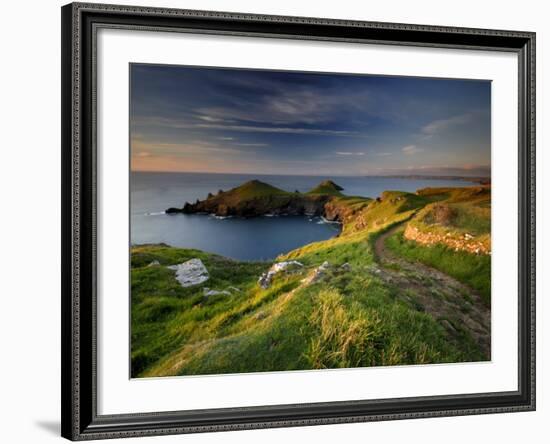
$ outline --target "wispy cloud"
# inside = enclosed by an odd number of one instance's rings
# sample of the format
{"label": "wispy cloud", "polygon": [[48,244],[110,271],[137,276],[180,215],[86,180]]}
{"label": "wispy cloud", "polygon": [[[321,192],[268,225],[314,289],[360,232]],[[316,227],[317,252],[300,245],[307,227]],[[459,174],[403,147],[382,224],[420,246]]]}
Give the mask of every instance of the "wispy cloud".
{"label": "wispy cloud", "polygon": [[204,141],[191,141],[183,143],[167,143],[150,141],[132,140],[131,147],[132,153],[132,157],[150,157],[185,156],[201,154],[202,155],[209,153],[218,154],[232,154],[243,152],[235,147],[230,147],[222,146]]}
{"label": "wispy cloud", "polygon": [[391,156],[393,154],[389,152],[379,152],[375,154],[378,156],[383,157]]}
{"label": "wispy cloud", "polygon": [[[201,107],[196,110],[202,120],[215,121],[240,121],[254,123],[268,123],[276,125],[311,125],[324,124],[332,121],[340,114],[351,110],[358,111],[363,111],[373,106],[370,99],[371,92],[365,87],[355,91],[351,92],[341,90],[333,91],[326,89],[322,90],[308,85],[294,85],[283,82],[258,81],[256,85],[248,85],[249,88],[259,88],[263,92],[250,101],[242,97],[228,97],[229,102],[224,105]],[[244,92],[249,92],[247,87]]]}
{"label": "wispy cloud", "polygon": [[242,125],[233,125],[197,124],[190,127],[199,128],[204,128],[224,130],[228,131],[245,132],[272,133],[298,134],[321,135],[350,136],[355,136],[359,135],[358,133],[353,131],[324,129],[308,128],[278,127],[266,127]]}
{"label": "wispy cloud", "polygon": [[209,123],[192,123],[176,119],[154,117],[152,118],[136,118],[134,124],[139,125],[144,125],[171,128],[174,129],[211,129],[234,132],[259,133],[303,134],[306,135],[325,135],[354,137],[367,137],[357,131],[341,130],[336,130],[321,128],[293,127],[271,126],[232,125]]}
{"label": "wispy cloud", "polygon": [[198,115],[197,118],[204,121],[209,122],[226,122],[230,120],[228,120],[219,118],[207,115]]}
{"label": "wispy cloud", "polygon": [[421,130],[422,134],[426,136],[431,136],[439,134],[455,126],[462,125],[468,123],[472,120],[472,113],[468,113],[460,115],[455,116],[445,119],[441,119],[435,120],[424,126]]}
{"label": "wispy cloud", "polygon": [[422,149],[424,148],[420,148],[415,145],[408,145],[402,148],[402,152],[407,155],[411,155],[416,154],[425,150]]}
{"label": "wispy cloud", "polygon": [[362,152],[353,152],[337,151],[336,153],[337,155],[346,156],[362,156],[366,153]]}
{"label": "wispy cloud", "polygon": [[233,145],[244,147],[265,147],[270,145],[267,143],[234,143]]}

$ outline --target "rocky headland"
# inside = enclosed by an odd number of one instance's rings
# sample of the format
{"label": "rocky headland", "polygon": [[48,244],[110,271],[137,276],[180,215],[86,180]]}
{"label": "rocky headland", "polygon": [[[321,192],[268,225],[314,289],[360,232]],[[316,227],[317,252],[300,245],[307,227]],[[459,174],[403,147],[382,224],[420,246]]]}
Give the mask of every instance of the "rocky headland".
{"label": "rocky headland", "polygon": [[342,221],[343,214],[339,211],[340,207],[336,202],[341,195],[343,188],[330,180],[324,181],[311,190],[305,193],[297,192],[288,192],[258,180],[252,180],[228,191],[220,191],[215,195],[210,193],[206,199],[198,200],[194,203],[187,202],[180,208],[170,208],[166,210],[167,214],[183,213],[188,214],[211,214],[224,217],[232,216],[245,217],[295,215],[322,216],[331,221]]}

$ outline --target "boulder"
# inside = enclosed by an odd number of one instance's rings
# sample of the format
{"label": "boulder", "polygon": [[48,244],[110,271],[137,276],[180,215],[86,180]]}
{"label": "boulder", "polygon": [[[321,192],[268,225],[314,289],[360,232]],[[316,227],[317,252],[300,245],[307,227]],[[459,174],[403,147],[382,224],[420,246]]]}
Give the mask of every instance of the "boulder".
{"label": "boulder", "polygon": [[312,277],[311,278],[310,283],[315,283],[319,281],[325,276],[327,271],[329,270],[331,266],[329,262],[325,261],[316,269],[315,270]]}
{"label": "boulder", "polygon": [[325,261],[325,262],[315,269],[314,269],[312,273],[305,278],[302,282],[306,284],[314,284],[318,282],[324,278],[327,272],[331,267],[331,264],[327,261]]}
{"label": "boulder", "polygon": [[278,263],[273,264],[268,271],[262,274],[258,279],[258,283],[262,288],[267,289],[271,284],[273,277],[278,274],[282,272],[287,272],[295,270],[304,266],[299,261],[290,260],[292,261],[285,261]]}
{"label": "boulder", "polygon": [[188,287],[200,284],[208,280],[209,276],[208,272],[201,260],[197,258],[193,258],[183,263],[166,267],[169,269],[176,271],[176,278],[182,287]]}
{"label": "boulder", "polygon": [[340,267],[341,270],[344,271],[351,271],[351,265],[347,262],[343,264]]}

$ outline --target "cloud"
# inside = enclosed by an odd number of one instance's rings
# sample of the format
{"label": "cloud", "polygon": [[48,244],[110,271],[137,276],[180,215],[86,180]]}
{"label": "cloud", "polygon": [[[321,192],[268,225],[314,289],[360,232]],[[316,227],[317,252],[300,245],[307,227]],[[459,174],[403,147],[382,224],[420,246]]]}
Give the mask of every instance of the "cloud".
{"label": "cloud", "polygon": [[220,118],[214,117],[207,115],[198,115],[197,118],[204,121],[211,122],[222,122],[227,121],[226,119],[222,119]]}
{"label": "cloud", "polygon": [[380,153],[376,153],[376,155],[382,157],[390,156],[393,154],[389,152],[378,152]]}
{"label": "cloud", "polygon": [[338,155],[345,156],[362,156],[366,153],[362,152],[343,152],[339,151],[335,153]]}
{"label": "cloud", "polygon": [[321,124],[333,121],[344,112],[364,110],[372,107],[370,92],[364,87],[351,92],[340,89],[332,90],[326,87],[322,89],[312,84],[304,85],[298,85],[283,81],[275,82],[264,79],[257,79],[253,84],[235,86],[242,89],[242,94],[235,96],[226,96],[222,103],[211,106],[203,106],[194,110],[199,115],[201,119],[213,122],[220,121],[241,121],[251,123],[266,123],[278,125]]}
{"label": "cloud", "polygon": [[233,145],[244,147],[262,147],[269,146],[269,144],[267,143],[234,143]]}
{"label": "cloud", "polygon": [[266,127],[242,125],[231,125],[197,124],[195,125],[191,125],[192,128],[203,128],[224,130],[228,131],[247,132],[272,133],[298,134],[321,135],[350,136],[355,136],[359,134],[355,131],[337,130],[324,129],[306,128],[278,127]]}
{"label": "cloud", "polygon": [[425,151],[421,148],[419,148],[415,145],[408,145],[402,148],[402,152],[407,155],[411,155],[416,154],[420,152]]}
{"label": "cloud", "polygon": [[462,125],[468,123],[472,120],[472,113],[468,113],[460,115],[454,116],[450,118],[445,119],[441,119],[435,120],[424,126],[421,130],[422,134],[429,137],[439,134],[455,126]]}
{"label": "cloud", "polygon": [[235,147],[230,147],[222,146],[204,141],[190,141],[183,143],[176,142],[172,143],[148,141],[136,141],[132,140],[132,157],[148,158],[153,157],[179,156],[200,155],[209,156],[209,152],[217,155],[222,154],[234,154],[244,152]]}
{"label": "cloud", "polygon": [[231,125],[208,123],[191,123],[183,121],[179,119],[153,117],[151,118],[136,118],[133,123],[135,125],[147,125],[178,129],[211,129],[234,132],[280,133],[285,134],[323,135],[355,137],[367,137],[356,131],[340,130],[336,130],[320,128],[289,127],[271,126]]}

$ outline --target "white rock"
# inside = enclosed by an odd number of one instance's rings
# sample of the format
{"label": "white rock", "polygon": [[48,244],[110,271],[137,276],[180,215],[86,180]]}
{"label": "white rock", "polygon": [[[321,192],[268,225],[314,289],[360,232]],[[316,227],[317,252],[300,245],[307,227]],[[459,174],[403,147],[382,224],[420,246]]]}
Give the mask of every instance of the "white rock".
{"label": "white rock", "polygon": [[147,267],[157,266],[161,264],[160,263],[158,260],[154,260],[148,264]]}
{"label": "white rock", "polygon": [[329,269],[331,265],[328,261],[325,261],[315,270],[313,275],[310,281],[312,284],[317,282],[322,279],[325,275],[327,270]]}
{"label": "white rock", "polygon": [[341,270],[346,271],[350,271],[352,267],[351,266],[348,262],[345,263],[340,266],[340,268]]}
{"label": "white rock", "polygon": [[176,278],[182,287],[188,287],[200,284],[208,280],[209,276],[208,272],[201,260],[197,258],[193,258],[193,259],[177,265],[168,266],[167,268],[176,271]]}
{"label": "white rock", "polygon": [[325,262],[315,269],[314,270],[309,276],[302,280],[303,283],[308,284],[313,284],[319,281],[326,275],[326,271],[331,267],[330,263],[326,260]]}
{"label": "white rock", "polygon": [[261,275],[258,280],[258,283],[262,288],[267,289],[270,285],[274,276],[282,271],[286,271],[292,268],[299,267],[303,267],[303,264],[297,261],[292,260],[290,261],[284,261],[279,263],[273,264],[269,270]]}
{"label": "white rock", "polygon": [[205,297],[213,296],[218,295],[230,295],[232,294],[228,291],[226,290],[221,291],[215,290],[211,290],[207,288],[204,288],[203,292]]}

